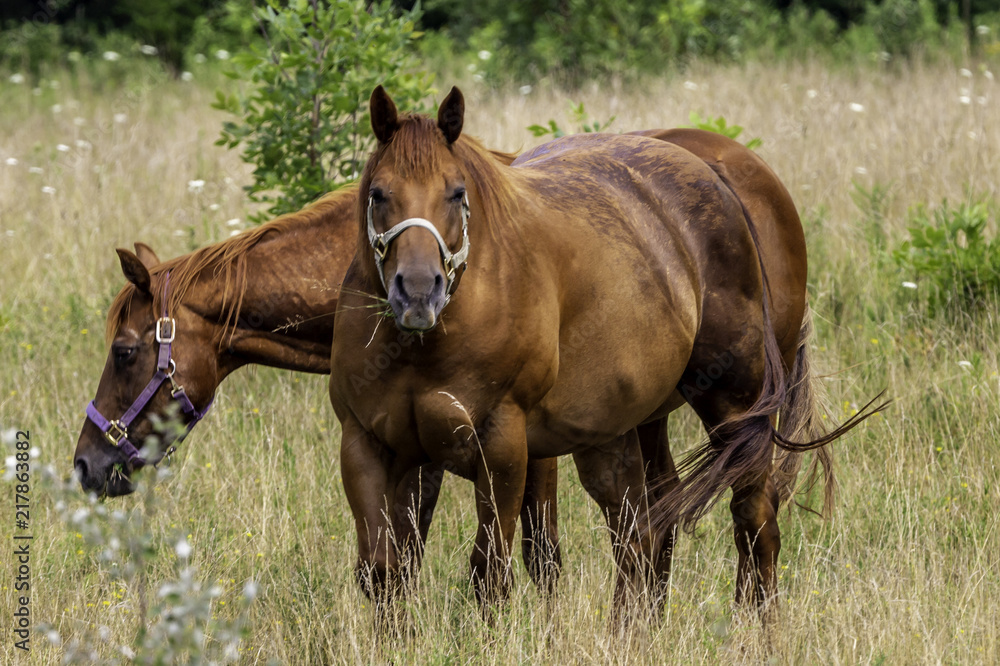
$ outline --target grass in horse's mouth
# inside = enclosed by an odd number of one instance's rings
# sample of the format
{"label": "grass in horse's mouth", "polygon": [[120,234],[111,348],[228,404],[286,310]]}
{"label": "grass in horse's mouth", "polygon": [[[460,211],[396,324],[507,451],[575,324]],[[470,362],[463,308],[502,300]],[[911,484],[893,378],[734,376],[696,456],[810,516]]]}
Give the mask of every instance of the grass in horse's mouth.
{"label": "grass in horse's mouth", "polygon": [[384,318],[391,319],[396,317],[390,305],[388,299],[375,294],[347,288],[342,288],[342,292],[361,296],[375,302],[359,306],[353,306],[358,308],[375,309],[377,314]]}

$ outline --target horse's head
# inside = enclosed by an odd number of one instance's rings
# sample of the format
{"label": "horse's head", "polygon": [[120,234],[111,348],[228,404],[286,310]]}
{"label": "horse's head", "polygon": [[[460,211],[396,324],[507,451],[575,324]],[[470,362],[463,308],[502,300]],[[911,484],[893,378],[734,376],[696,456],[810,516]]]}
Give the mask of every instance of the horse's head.
{"label": "horse's head", "polygon": [[206,412],[217,384],[217,362],[210,339],[211,332],[207,322],[187,308],[174,305],[169,313],[169,271],[151,271],[160,262],[147,246],[136,243],[136,253],[122,249],[117,250],[123,272],[128,281],[109,311],[108,326],[110,349],[95,399],[87,408],[87,417],[79,437],[74,459],[76,472],[84,489],[108,496],[125,495],[135,490],[130,474],[146,464],[159,462],[169,450]]}
{"label": "horse's head", "polygon": [[414,115],[399,116],[395,105],[381,85],[374,90],[370,102],[372,127],[380,145],[362,175],[362,196],[367,198],[366,221],[368,238],[375,252],[375,263],[398,326],[405,331],[426,331],[435,327],[456,283],[456,278],[467,258],[469,208],[465,174],[452,149],[462,130],[465,102],[460,91],[454,87],[439,108],[436,124],[427,117]]}

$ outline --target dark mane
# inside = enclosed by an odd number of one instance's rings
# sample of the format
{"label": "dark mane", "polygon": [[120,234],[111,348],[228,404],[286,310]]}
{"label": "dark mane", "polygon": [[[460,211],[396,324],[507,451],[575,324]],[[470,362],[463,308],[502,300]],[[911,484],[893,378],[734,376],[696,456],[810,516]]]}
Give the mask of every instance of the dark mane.
{"label": "dark mane", "polygon": [[[357,187],[350,186],[325,195],[302,210],[286,214],[260,226],[231,238],[162,262],[151,269],[153,300],[153,313],[160,313],[162,306],[163,284],[166,273],[170,272],[170,286],[167,307],[167,312],[174,312],[183,301],[189,289],[206,269],[214,269],[213,278],[222,277],[224,323],[228,329],[234,326],[239,314],[247,284],[246,263],[247,253],[256,246],[269,234],[281,234],[301,227],[324,222],[337,213],[344,211],[352,198],[356,197]],[[107,317],[106,340],[108,344],[117,336],[121,325],[127,316],[137,289],[131,283],[127,283],[110,305]]]}
{"label": "dark mane", "polygon": [[[512,174],[506,170],[516,155],[487,149],[476,139],[463,134],[448,148],[460,163],[468,180],[477,192],[482,211],[473,211],[473,219],[485,224],[492,239],[498,243],[503,232],[514,228],[516,201],[511,181]],[[366,193],[370,186],[373,173],[391,147],[395,161],[394,168],[403,178],[420,180],[431,177],[440,170],[437,150],[446,142],[434,119],[422,114],[404,114],[398,120],[399,126],[389,143],[378,146],[366,164],[359,183],[360,193]],[[358,199],[359,238],[358,251],[369,247],[366,230],[367,197],[363,194]],[[373,262],[366,262],[366,266],[373,266]]]}

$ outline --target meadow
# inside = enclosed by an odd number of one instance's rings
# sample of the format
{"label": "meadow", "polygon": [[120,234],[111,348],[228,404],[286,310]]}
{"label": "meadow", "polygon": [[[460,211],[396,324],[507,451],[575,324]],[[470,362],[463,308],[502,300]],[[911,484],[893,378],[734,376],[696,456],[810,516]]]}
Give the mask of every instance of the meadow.
{"label": "meadow", "polygon": [[[1000,583],[998,438],[1000,434],[1000,326],[996,306],[930,317],[921,306],[920,289],[885,256],[904,239],[911,209],[983,197],[1000,202],[1000,89],[988,66],[905,65],[859,71],[808,64],[701,66],[639,86],[598,85],[568,92],[538,88],[496,92],[470,80],[461,83],[467,102],[466,131],[492,147],[519,152],[540,142],[525,127],[553,119],[570,131],[569,102],[582,102],[593,119],[615,118],[611,131],[686,125],[691,111],[739,123],[791,192],[805,224],[810,254],[810,298],[816,329],[811,351],[831,422],[843,419],[885,387],[894,404],[833,446],[839,479],[836,507],[829,521],[795,507],[781,511],[780,618],[766,648],[756,621],[731,611],[736,556],[726,499],[699,526],[695,536],[680,535],[663,623],[615,632],[608,615],[615,574],[604,521],[581,487],[570,460],[561,461],[559,502],[564,568],[555,600],[539,597],[517,557],[514,596],[492,627],[482,624],[467,576],[475,527],[471,484],[451,476],[444,484],[418,588],[406,604],[412,633],[381,644],[373,634],[370,607],[354,582],[355,538],[338,463],[339,427],[329,405],[326,378],[262,369],[240,371],[221,386],[212,412],[180,447],[154,491],[101,504],[144,521],[150,538],[143,585],[120,577],[67,516],[95,509],[83,495],[42,484],[41,466],[69,479],[77,436],[107,356],[103,335],[107,306],[124,281],[113,248],[146,241],[165,259],[246,229],[251,210],[241,189],[251,175],[236,153],[213,145],[225,115],[209,107],[221,78],[205,67],[183,82],[144,66],[116,80],[58,74],[33,86],[4,79],[0,121],[0,417],[5,457],[13,455],[13,430],[28,430],[35,451],[31,500],[33,621],[52,627],[33,636],[30,654],[15,649],[8,627],[17,596],[13,588],[14,484],[4,482],[0,583],[4,625],[0,662],[51,664],[87,643],[99,659],[125,661],[147,601],[156,606],[156,590],[189,563],[205,589],[218,586],[209,613],[222,620],[240,615],[245,582],[255,580],[258,589],[235,658],[241,663],[615,664],[732,662],[821,663],[1000,663]],[[692,413],[683,409],[670,420],[675,458],[704,435]],[[191,547],[186,560],[175,546],[181,540]],[[989,235],[997,235],[995,205]]]}

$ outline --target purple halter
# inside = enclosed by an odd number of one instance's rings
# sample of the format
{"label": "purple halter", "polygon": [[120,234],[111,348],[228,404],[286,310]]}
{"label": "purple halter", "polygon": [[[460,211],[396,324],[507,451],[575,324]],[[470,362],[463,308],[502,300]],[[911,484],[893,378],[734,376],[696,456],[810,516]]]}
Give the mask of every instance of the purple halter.
{"label": "purple halter", "polygon": [[196,409],[182,387],[176,383],[173,377],[176,367],[171,357],[171,345],[175,336],[175,320],[167,315],[167,300],[170,274],[167,272],[163,293],[162,317],[156,322],[155,337],[159,347],[156,372],[144,389],[125,413],[118,420],[109,420],[100,413],[94,401],[90,402],[86,409],[87,416],[102,432],[111,444],[122,449],[134,469],[149,463],[140,456],[138,449],[128,438],[128,429],[132,422],[144,409],[165,381],[169,381],[171,385],[171,396],[179,402],[184,413],[190,415],[192,419],[187,425],[182,440],[191,430],[208,412],[212,404],[212,400],[200,411]]}

